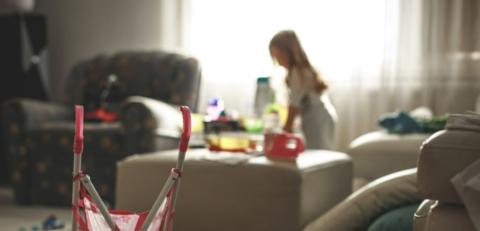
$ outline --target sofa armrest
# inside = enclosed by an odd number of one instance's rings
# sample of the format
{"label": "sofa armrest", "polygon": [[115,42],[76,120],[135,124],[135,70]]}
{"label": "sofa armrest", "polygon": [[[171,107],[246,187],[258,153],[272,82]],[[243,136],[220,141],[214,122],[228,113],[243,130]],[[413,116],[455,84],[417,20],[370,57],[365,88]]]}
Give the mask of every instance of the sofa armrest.
{"label": "sofa armrest", "polygon": [[35,129],[45,122],[49,122],[65,120],[72,118],[73,110],[69,110],[66,106],[30,99],[18,98],[7,101],[3,105],[3,120],[5,127],[8,131],[13,133]]}
{"label": "sofa armrest", "polygon": [[[120,118],[125,130],[128,144],[127,144],[129,152],[134,153],[157,150],[155,142],[158,142],[158,138],[172,140],[176,144],[181,134],[180,124],[181,126],[182,117],[180,112],[177,107],[154,99],[140,96],[128,97],[124,103],[120,111]],[[170,144],[168,148],[172,148]],[[162,149],[164,147],[158,147]]]}
{"label": "sofa armrest", "polygon": [[452,203],[463,203],[454,188],[451,182],[452,178],[468,166],[480,158],[480,131],[461,129],[448,129],[437,132],[423,143],[419,157],[418,164],[418,188],[423,197],[429,199]]}

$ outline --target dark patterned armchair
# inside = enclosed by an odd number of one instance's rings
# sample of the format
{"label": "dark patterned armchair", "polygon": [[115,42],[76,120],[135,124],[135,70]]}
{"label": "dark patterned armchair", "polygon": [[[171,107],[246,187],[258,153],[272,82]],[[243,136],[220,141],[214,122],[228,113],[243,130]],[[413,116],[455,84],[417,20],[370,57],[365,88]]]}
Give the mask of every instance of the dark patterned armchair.
{"label": "dark patterned armchair", "polygon": [[122,52],[111,55],[100,55],[79,63],[72,69],[66,84],[67,101],[62,105],[24,99],[15,99],[3,104],[3,131],[9,167],[17,204],[70,205],[71,198],[73,116],[74,104],[84,105],[87,111],[93,109],[98,102],[110,74],[115,74],[127,98],[120,103],[118,109],[119,121],[110,123],[102,122],[86,122],[85,127],[85,136],[84,165],[103,198],[110,204],[114,204],[116,162],[131,154],[176,148],[180,133],[179,124],[181,117],[175,105],[187,105],[195,112],[197,108],[201,75],[198,62],[193,58],[177,54],[158,51],[142,51],[138,52]]}

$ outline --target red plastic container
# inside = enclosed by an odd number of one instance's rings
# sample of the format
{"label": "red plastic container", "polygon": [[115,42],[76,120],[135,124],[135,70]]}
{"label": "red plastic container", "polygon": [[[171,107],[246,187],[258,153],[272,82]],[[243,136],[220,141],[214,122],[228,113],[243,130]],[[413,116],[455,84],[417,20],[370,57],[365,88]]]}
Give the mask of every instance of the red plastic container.
{"label": "red plastic container", "polygon": [[289,133],[265,133],[264,148],[264,152],[267,157],[294,159],[302,152],[305,150],[303,140],[299,137],[293,134]]}

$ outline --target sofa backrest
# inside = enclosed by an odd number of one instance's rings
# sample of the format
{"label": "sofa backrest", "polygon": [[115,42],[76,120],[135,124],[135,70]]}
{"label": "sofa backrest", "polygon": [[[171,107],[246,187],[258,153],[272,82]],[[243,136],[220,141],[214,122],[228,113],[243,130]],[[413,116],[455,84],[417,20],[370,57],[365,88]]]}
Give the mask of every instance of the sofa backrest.
{"label": "sofa backrest", "polygon": [[121,91],[125,97],[132,96],[143,96],[163,101],[171,104],[180,105],[187,105],[194,111],[196,111],[199,94],[199,89],[201,77],[200,69],[198,61],[194,58],[184,56],[179,54],[162,51],[125,51],[110,55],[101,54],[81,62],[74,66],[67,80],[66,88],[67,104],[83,104],[87,110],[98,106],[101,93],[106,86],[109,75],[113,74],[117,76]]}

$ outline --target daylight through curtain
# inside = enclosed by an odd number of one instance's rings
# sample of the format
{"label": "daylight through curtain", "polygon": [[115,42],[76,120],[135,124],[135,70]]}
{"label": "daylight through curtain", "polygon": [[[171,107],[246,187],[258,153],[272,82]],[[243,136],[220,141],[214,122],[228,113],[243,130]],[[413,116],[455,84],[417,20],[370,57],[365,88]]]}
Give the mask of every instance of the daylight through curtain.
{"label": "daylight through curtain", "polygon": [[420,106],[428,106],[437,115],[448,112],[457,112],[472,109],[480,88],[478,74],[480,54],[478,48],[478,5],[475,0],[450,1],[446,0],[395,0],[391,1],[375,0],[340,0],[336,1],[280,0],[250,1],[182,0],[188,11],[184,26],[183,49],[200,59],[203,69],[201,104],[205,109],[207,100],[215,95],[224,99],[227,108],[238,110],[246,115],[252,111],[256,76],[274,76],[276,88],[281,92],[283,84],[282,71],[273,66],[268,51],[268,41],[277,30],[290,28],[297,32],[311,61],[320,71],[331,87],[329,93],[339,115],[339,149],[344,150],[352,139],[366,132],[379,129],[376,123],[379,116],[385,113],[401,110],[408,111]]}

